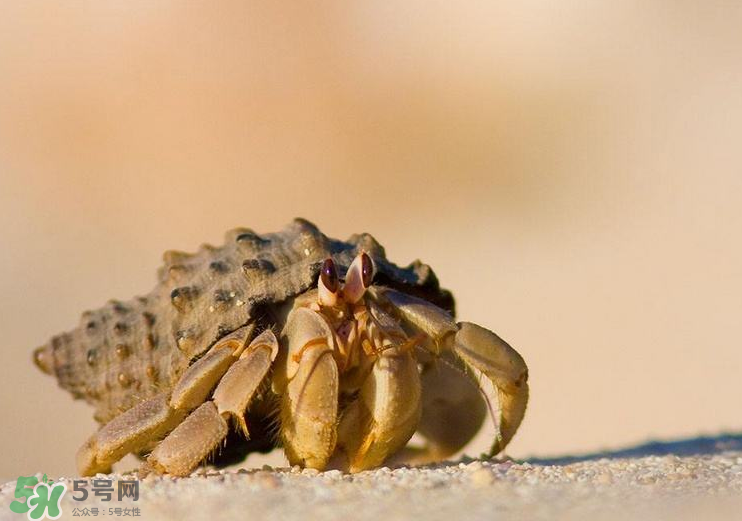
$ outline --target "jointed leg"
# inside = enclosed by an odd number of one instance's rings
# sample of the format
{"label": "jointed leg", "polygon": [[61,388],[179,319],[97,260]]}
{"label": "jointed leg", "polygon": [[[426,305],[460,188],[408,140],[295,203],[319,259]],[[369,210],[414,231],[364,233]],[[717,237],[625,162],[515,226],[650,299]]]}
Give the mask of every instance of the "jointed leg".
{"label": "jointed leg", "polygon": [[170,395],[162,394],[141,403],[118,416],[105,425],[84,444],[78,452],[77,459],[79,472],[83,475],[93,475],[98,472],[108,472],[114,463],[130,452],[138,452],[173,429],[189,412],[202,404],[224,373],[242,351],[253,330],[253,326],[249,325],[238,330],[217,342],[204,356],[188,368],[178,382]]}
{"label": "jointed leg", "polygon": [[406,323],[415,329],[424,332],[432,340],[434,351],[441,353],[448,351],[453,352],[462,361],[473,376],[484,375],[494,386],[497,391],[496,401],[498,408],[498,433],[491,450],[491,454],[495,455],[504,449],[514,435],[524,416],[528,398],[528,371],[525,363],[521,356],[503,340],[489,330],[468,322],[457,323],[443,310],[424,300],[389,289],[375,291],[374,298],[395,311]]}
{"label": "jointed leg", "polygon": [[195,410],[164,439],[158,444],[147,459],[147,464],[158,473],[167,473],[178,476],[186,476],[215,449],[228,433],[228,424],[219,413],[213,401],[209,401],[204,403]]}
{"label": "jointed leg", "polygon": [[487,414],[487,406],[477,383],[470,375],[466,374],[462,363],[449,353],[443,353],[439,359],[430,359],[423,354],[417,358],[422,365],[421,377],[422,391],[422,415],[416,432],[426,442],[421,446],[407,446],[392,458],[392,464],[402,463],[416,465],[426,464],[446,459],[462,449],[478,432]]}
{"label": "jointed leg", "polygon": [[272,330],[267,330],[254,339],[241,355],[239,360],[231,366],[219,383],[213,395],[213,400],[217,405],[219,414],[226,420],[231,417],[246,437],[249,437],[248,427],[245,422],[245,413],[251,402],[260,389],[279,351],[279,344]]}
{"label": "jointed leg", "polygon": [[478,325],[466,322],[458,323],[460,328],[453,340],[453,350],[475,374],[479,372],[488,378],[496,387],[498,395],[498,427],[499,433],[493,443],[490,454],[494,456],[503,450],[513,437],[524,417],[529,395],[527,366],[520,354],[494,333]]}
{"label": "jointed leg", "polygon": [[227,435],[229,428],[226,420],[232,416],[247,437],[248,431],[244,418],[245,412],[264,380],[278,351],[278,343],[272,331],[267,330],[252,341],[222,378],[213,394],[213,401],[204,402],[163,440],[158,444],[147,460],[148,464],[158,472],[176,475],[187,475],[217,447]]}
{"label": "jointed leg", "polygon": [[90,476],[100,472],[109,473],[113,464],[129,453],[138,451],[145,446],[152,440],[160,438],[177,425],[185,417],[185,412],[176,411],[169,406],[169,397],[167,393],[161,394],[142,402],[113,419],[87,440],[77,453],[77,466],[81,475]]}

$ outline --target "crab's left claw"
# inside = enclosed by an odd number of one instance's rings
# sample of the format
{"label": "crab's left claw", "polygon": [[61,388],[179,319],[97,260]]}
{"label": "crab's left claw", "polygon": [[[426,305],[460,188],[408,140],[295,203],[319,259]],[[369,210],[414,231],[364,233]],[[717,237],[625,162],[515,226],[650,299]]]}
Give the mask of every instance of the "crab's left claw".
{"label": "crab's left claw", "polygon": [[347,471],[354,473],[382,465],[387,458],[405,446],[414,433],[419,423],[421,414],[421,388],[417,366],[411,352],[404,348],[389,348],[380,353],[371,373],[360,390],[359,396],[346,410],[338,428],[339,443],[346,454],[348,461]]}

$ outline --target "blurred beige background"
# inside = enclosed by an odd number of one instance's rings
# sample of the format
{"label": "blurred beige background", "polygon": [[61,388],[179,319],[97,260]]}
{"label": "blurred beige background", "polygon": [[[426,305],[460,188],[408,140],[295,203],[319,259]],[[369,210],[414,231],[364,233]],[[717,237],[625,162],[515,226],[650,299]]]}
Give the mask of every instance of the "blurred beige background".
{"label": "blurred beige background", "polygon": [[[512,456],[545,455],[618,447],[654,438],[742,431],[742,315],[742,4],[734,2],[451,2],[339,3],[17,1],[0,4],[0,323],[3,351],[0,373],[2,404],[0,477],[4,481],[39,471],[54,474],[74,472],[74,452],[95,427],[90,408],[66,394],[30,363],[31,350],[59,331],[74,327],[82,310],[150,290],[164,249],[195,249],[202,241],[219,242],[224,231],[241,224],[265,232],[280,228],[295,216],[305,216],[335,238],[366,230],[376,236],[399,264],[419,257],[434,266],[443,284],[455,291],[460,316],[493,328],[521,351],[531,368],[532,400],[527,417],[509,452]],[[481,437],[468,451],[476,455],[489,444]]]}

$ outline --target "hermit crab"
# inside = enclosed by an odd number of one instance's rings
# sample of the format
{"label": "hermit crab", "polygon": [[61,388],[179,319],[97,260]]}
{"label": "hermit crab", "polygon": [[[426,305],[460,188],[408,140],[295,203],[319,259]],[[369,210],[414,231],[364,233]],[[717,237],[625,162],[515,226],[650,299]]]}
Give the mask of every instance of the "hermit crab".
{"label": "hermit crab", "polygon": [[261,235],[244,228],[229,231],[222,246],[203,245],[195,254],[167,251],[155,290],[125,302],[113,300],[98,310],[85,312],[77,329],[56,336],[34,352],[34,361],[44,372],[55,375],[61,387],[96,406],[95,418],[103,426],[83,444],[76,458],[81,475],[109,472],[113,464],[130,452],[145,458],[144,470],[186,476],[203,461],[230,462],[251,452],[283,447],[290,464],[319,469],[334,468],[355,472],[393,462],[421,463],[443,459],[461,449],[479,429],[489,410],[498,430],[490,453],[497,454],[508,444],[523,419],[528,398],[527,369],[522,357],[497,335],[479,325],[455,321],[452,294],[442,289],[429,266],[416,261],[404,269],[388,261],[383,248],[368,234],[352,235],[347,241],[331,240],[306,220],[297,219],[281,232]]}

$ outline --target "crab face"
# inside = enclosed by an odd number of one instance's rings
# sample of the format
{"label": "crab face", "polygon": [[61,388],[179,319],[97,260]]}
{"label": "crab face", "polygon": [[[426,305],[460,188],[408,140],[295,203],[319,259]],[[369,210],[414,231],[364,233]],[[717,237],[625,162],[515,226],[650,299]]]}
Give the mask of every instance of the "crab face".
{"label": "crab face", "polygon": [[396,320],[378,305],[378,287],[372,288],[374,273],[373,263],[369,255],[361,251],[348,268],[344,281],[340,281],[332,258],[324,260],[318,280],[316,293],[311,291],[303,298],[310,303],[300,300],[294,305],[298,307],[308,306],[329,324],[334,356],[339,363],[342,373],[359,364],[358,350],[362,350],[366,356],[377,356],[380,352],[393,346],[405,344],[407,340],[407,335]]}

